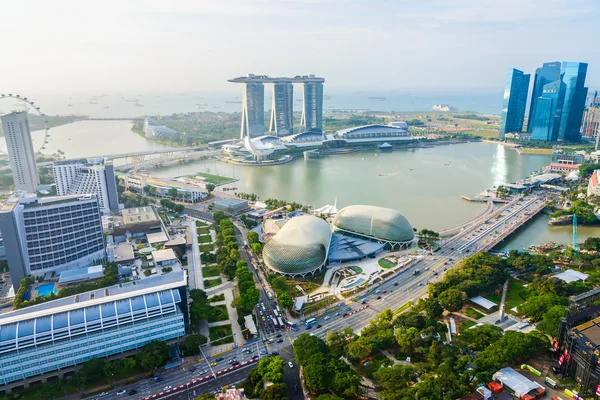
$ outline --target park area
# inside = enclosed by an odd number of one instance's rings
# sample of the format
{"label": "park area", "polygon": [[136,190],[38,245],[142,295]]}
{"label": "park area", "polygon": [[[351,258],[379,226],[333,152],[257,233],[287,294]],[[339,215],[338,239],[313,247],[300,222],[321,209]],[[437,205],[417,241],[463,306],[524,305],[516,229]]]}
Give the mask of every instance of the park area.
{"label": "park area", "polygon": [[203,278],[206,278],[219,277],[220,275],[219,269],[217,265],[212,266],[204,267],[202,269],[202,274]]}
{"label": "park area", "polygon": [[211,344],[212,346],[225,344],[233,342],[232,329],[231,325],[223,325],[219,326],[209,327],[209,333]]}
{"label": "park area", "polygon": [[[527,292],[527,288],[522,285],[524,284],[514,279],[510,279],[509,285],[506,297],[505,305],[506,311],[514,315],[514,311],[512,309],[520,305],[526,301]],[[485,298],[497,304],[500,304],[502,294],[502,290],[500,289],[489,295],[485,296]]]}
{"label": "park area", "polygon": [[229,317],[226,305],[215,305],[211,307],[211,309],[210,314],[208,318],[208,322],[217,322],[227,320],[229,319]]}
{"label": "park area", "polygon": [[205,183],[211,183],[215,185],[220,185],[230,183],[236,181],[237,179],[232,178],[224,176],[216,175],[207,173],[197,172],[196,176],[203,179]]}
{"label": "park area", "polygon": [[221,284],[222,282],[220,277],[212,279],[205,279],[204,281],[204,285],[205,289],[211,289],[209,288],[215,287]]}

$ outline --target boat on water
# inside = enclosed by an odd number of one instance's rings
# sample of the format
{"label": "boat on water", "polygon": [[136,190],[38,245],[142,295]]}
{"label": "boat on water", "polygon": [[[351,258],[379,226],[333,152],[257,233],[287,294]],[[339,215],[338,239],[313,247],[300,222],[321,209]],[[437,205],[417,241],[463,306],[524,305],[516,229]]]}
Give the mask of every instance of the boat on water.
{"label": "boat on water", "polygon": [[90,101],[89,104],[90,104],[94,105],[98,103],[94,101]]}
{"label": "boat on water", "polygon": [[75,105],[69,104],[68,105],[69,107],[73,107]]}
{"label": "boat on water", "polygon": [[413,168],[409,168],[409,171],[413,171]]}
{"label": "boat on water", "polygon": [[565,215],[560,217],[552,218],[548,221],[548,225],[556,226],[563,225],[568,225],[572,223],[573,219],[573,215]]}
{"label": "boat on water", "polygon": [[399,175],[402,173],[400,172],[391,172],[389,173],[379,173],[378,176],[394,176]]}
{"label": "boat on water", "polygon": [[555,250],[560,250],[566,247],[562,244],[552,241],[548,241],[538,245],[532,245],[527,248],[522,249],[528,252],[541,253],[546,253]]}
{"label": "boat on water", "polygon": [[384,101],[386,100],[386,97],[368,97],[369,100],[373,100]]}

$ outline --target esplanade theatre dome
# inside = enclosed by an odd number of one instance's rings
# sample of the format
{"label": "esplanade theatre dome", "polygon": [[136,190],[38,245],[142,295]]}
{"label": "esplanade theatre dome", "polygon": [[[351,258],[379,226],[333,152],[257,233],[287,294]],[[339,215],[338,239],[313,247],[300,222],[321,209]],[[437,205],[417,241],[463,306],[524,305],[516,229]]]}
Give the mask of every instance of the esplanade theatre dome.
{"label": "esplanade theatre dome", "polygon": [[306,215],[292,218],[264,245],[263,254],[264,261],[267,267],[275,272],[289,276],[304,276],[318,270],[326,263],[332,234],[329,224],[322,219],[314,216]]}
{"label": "esplanade theatre dome", "polygon": [[334,230],[340,231],[347,234],[355,235],[360,237],[387,243],[393,246],[397,245],[406,246],[410,245],[414,240],[414,232],[410,223],[404,215],[397,211],[392,209],[375,206],[365,205],[353,205],[344,208],[338,212],[333,222]]}

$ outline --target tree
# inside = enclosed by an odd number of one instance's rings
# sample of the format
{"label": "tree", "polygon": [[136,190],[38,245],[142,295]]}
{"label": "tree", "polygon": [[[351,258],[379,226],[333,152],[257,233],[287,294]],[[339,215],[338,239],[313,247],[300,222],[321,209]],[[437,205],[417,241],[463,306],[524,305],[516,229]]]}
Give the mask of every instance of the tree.
{"label": "tree", "polygon": [[319,338],[315,336],[311,336],[305,333],[299,336],[294,343],[294,353],[299,364],[305,366],[311,356],[320,353],[324,354],[328,354],[329,350],[326,344]]}
{"label": "tree", "polygon": [[321,394],[314,399],[317,400],[344,400],[343,398],[336,395],[330,394]]}
{"label": "tree", "polygon": [[[310,357],[304,366],[304,377],[307,388],[314,390],[320,391],[328,389],[331,385],[333,377],[328,366],[328,358],[326,354],[322,353],[317,353],[310,356]],[[297,346],[295,342],[295,350]]]}
{"label": "tree", "polygon": [[586,250],[591,251],[600,251],[600,238],[596,237],[588,237],[584,242],[582,247]]}
{"label": "tree", "polygon": [[285,292],[278,295],[279,304],[280,304],[282,308],[286,309],[290,309],[293,305],[293,301],[290,295],[286,292]]}
{"label": "tree", "polygon": [[153,372],[155,370],[159,367],[165,365],[169,359],[169,348],[165,341],[152,341],[142,347],[140,351],[137,355],[137,359],[140,365],[144,370]]}
{"label": "tree", "polygon": [[80,394],[82,394],[86,387],[88,380],[86,373],[82,370],[80,370],[74,374],[67,382],[68,386],[72,387],[73,388]]}
{"label": "tree", "polygon": [[333,330],[329,331],[326,338],[329,348],[332,349],[343,348],[350,340],[354,339],[356,335],[354,333],[352,327],[348,326],[341,331]]}
{"label": "tree", "polygon": [[82,367],[81,370],[85,375],[89,381],[93,381],[98,380],[103,377],[103,373],[105,362],[103,359],[92,359],[85,362]]}
{"label": "tree", "polygon": [[464,305],[468,300],[467,296],[464,292],[454,288],[452,288],[443,292],[438,296],[438,300],[441,306],[448,311],[453,312],[459,311]]}
{"label": "tree", "polygon": [[183,348],[183,352],[186,356],[198,354],[199,352],[199,346],[207,343],[208,340],[206,336],[199,334],[191,334],[185,337]]}
{"label": "tree", "polygon": [[263,380],[275,383],[283,382],[284,364],[284,360],[280,357],[267,357],[262,359],[261,359],[257,367],[258,371],[262,375]]}
{"label": "tree", "polygon": [[389,390],[400,390],[406,387],[408,383],[416,379],[416,372],[411,366],[405,365],[395,365],[390,368],[386,368],[376,371],[373,376],[377,385]]}
{"label": "tree", "polygon": [[248,232],[247,237],[249,243],[259,243],[259,237],[258,233],[251,231],[252,232]]}
{"label": "tree", "polygon": [[410,354],[414,354],[415,349],[420,346],[421,339],[419,331],[416,328],[412,327],[407,329],[403,328],[397,328],[394,333],[397,342],[403,352]]}
{"label": "tree", "polygon": [[178,198],[179,196],[178,190],[175,188],[172,188],[168,189],[168,195],[172,198]]}
{"label": "tree", "polygon": [[526,302],[518,306],[518,311],[530,318],[535,322],[539,321],[548,310],[554,306],[559,305],[565,306],[568,305],[568,299],[564,297],[560,297],[553,294],[545,294],[547,295],[529,297]]}
{"label": "tree", "polygon": [[349,358],[356,360],[362,360],[366,358],[373,353],[373,347],[363,335],[360,338],[351,342],[346,345],[345,352]]}
{"label": "tree", "polygon": [[256,255],[260,256],[262,253],[262,247],[260,243],[252,243],[252,249]]}
{"label": "tree", "polygon": [[436,319],[442,316],[444,310],[442,306],[440,304],[438,300],[431,298],[427,298],[424,302],[423,306],[426,313],[429,318]]}
{"label": "tree", "polygon": [[285,277],[279,275],[274,277],[271,280],[271,285],[276,292],[282,291],[283,292],[287,292],[287,281]]}
{"label": "tree", "polygon": [[206,189],[207,190],[209,194],[213,192],[216,186],[214,184],[210,183],[209,183],[205,185]]}
{"label": "tree", "polygon": [[537,328],[546,334],[554,338],[558,337],[558,331],[561,319],[565,316],[565,306],[557,305],[550,308],[543,316],[541,321],[537,324]]}
{"label": "tree", "polygon": [[287,388],[287,384],[283,383],[276,383],[269,386],[262,391],[260,397],[263,400],[286,400],[288,397]]}
{"label": "tree", "polygon": [[486,348],[500,339],[503,335],[503,330],[499,327],[492,325],[482,325],[473,328],[465,330],[462,334],[463,338],[471,347],[475,351],[480,351]]}
{"label": "tree", "polygon": [[174,209],[174,211],[178,213],[182,213],[185,209],[185,206],[182,204],[176,204],[173,209]]}

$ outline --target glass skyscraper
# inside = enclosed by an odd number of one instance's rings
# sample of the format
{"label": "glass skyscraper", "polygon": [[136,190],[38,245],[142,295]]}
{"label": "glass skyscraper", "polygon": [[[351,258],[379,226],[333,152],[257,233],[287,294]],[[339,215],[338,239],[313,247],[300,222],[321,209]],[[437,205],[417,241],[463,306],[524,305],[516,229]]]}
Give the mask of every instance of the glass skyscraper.
{"label": "glass skyscraper", "polygon": [[531,98],[530,105],[527,132],[533,133],[533,126],[532,122],[535,114],[535,110],[538,100],[542,95],[544,91],[544,87],[548,84],[556,81],[560,79],[561,69],[561,62],[549,62],[543,64],[542,67],[536,69]]}
{"label": "glass skyscraper", "polygon": [[510,69],[507,78],[506,82],[499,134],[499,138],[503,139],[506,133],[521,133],[524,120],[530,76],[529,74],[525,74],[521,71],[516,69]]}
{"label": "glass skyscraper", "polygon": [[305,131],[322,132],[323,128],[323,83],[314,78],[314,76],[309,76],[310,81],[305,82],[303,85],[303,107],[301,119],[301,124],[304,128]]}
{"label": "glass skyscraper", "polygon": [[242,108],[242,114],[241,137],[242,139],[247,136],[251,138],[262,136],[265,132],[264,115],[264,84],[257,82],[247,82],[243,91]]}
{"label": "glass skyscraper", "polygon": [[541,95],[536,99],[535,112],[530,118],[529,123],[529,128],[531,126],[532,140],[547,141],[556,141],[558,138],[558,129],[560,124],[562,107],[565,91],[565,84],[559,79],[544,86]]}
{"label": "glass skyscraper", "polygon": [[580,131],[588,88],[584,87],[588,64],[579,62],[563,62],[562,67],[562,80],[565,86],[564,102],[558,132],[558,140],[570,142],[575,142],[580,140]]}
{"label": "glass skyscraper", "polygon": [[276,132],[277,136],[285,136],[291,134],[293,129],[293,86],[292,82],[273,83],[273,91],[271,117],[269,127],[269,131]]}

